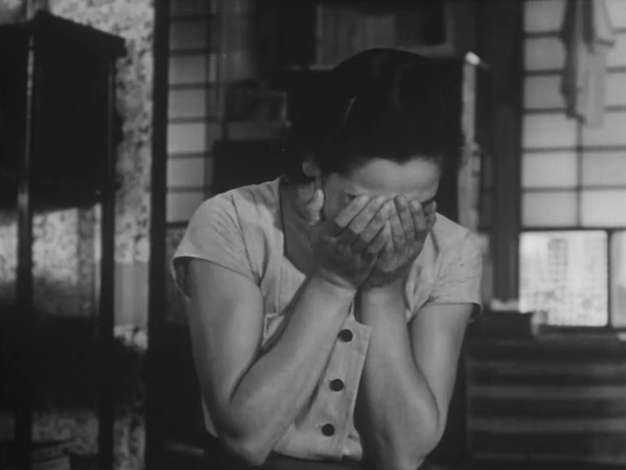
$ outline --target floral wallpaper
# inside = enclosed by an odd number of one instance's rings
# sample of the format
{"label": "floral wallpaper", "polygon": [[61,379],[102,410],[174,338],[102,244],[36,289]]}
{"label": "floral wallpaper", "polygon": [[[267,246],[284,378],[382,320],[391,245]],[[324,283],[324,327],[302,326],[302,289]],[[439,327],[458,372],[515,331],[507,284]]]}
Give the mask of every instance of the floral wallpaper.
{"label": "floral wallpaper", "polygon": [[[50,315],[69,317],[83,317],[92,315],[97,288],[96,269],[99,244],[99,226],[98,219],[99,211],[95,210],[70,209],[59,212],[35,214],[33,221],[33,239],[34,304],[39,316]],[[16,272],[17,232],[15,214],[0,214],[0,299],[9,302],[15,297],[14,284]]]}
{"label": "floral wallpaper", "polygon": [[124,38],[126,42],[128,55],[118,61],[117,88],[117,108],[123,119],[124,139],[118,150],[117,174],[121,187],[117,194],[117,216],[116,259],[117,263],[147,262],[149,255],[149,229],[151,148],[153,55],[152,51],[154,23],[153,0],[49,0],[50,11],[54,14]]}

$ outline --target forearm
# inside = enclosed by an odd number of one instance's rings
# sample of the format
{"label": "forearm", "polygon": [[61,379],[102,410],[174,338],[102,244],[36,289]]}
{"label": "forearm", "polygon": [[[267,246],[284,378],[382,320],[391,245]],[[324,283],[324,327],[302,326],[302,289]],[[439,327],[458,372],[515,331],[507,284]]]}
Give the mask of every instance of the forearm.
{"label": "forearm", "polygon": [[361,425],[359,430],[363,439],[366,459],[373,468],[380,469],[414,470],[435,445],[439,435],[439,419],[436,402],[428,384],[413,358],[405,314],[405,305],[401,289],[369,291],[360,293],[357,304],[360,321],[371,327],[371,336],[359,393],[357,413]]}
{"label": "forearm", "polygon": [[232,392],[229,404],[235,426],[232,433],[235,441],[243,441],[261,453],[269,452],[313,392],[324,369],[355,294],[352,290],[336,287],[314,275],[308,280],[289,308],[286,327],[276,342],[255,361],[244,374]]}

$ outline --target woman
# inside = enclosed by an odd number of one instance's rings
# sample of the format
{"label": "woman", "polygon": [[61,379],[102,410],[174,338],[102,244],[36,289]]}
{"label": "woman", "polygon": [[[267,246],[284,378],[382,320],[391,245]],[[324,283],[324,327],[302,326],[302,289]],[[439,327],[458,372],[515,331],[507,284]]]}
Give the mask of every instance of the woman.
{"label": "woman", "polygon": [[174,257],[175,272],[187,304],[195,362],[202,390],[206,424],[213,452],[221,455],[223,465],[266,465],[270,468],[298,468],[294,462],[317,462],[330,468],[417,469],[442,437],[453,387],[461,343],[473,306],[480,304],[481,257],[467,230],[436,213],[435,199],[443,168],[459,155],[462,139],[445,120],[437,64],[414,54],[387,48],[363,52],[337,66],[329,75],[324,91],[306,122],[299,122],[293,137],[305,154],[296,172],[274,181],[236,189],[206,201],[196,212]]}

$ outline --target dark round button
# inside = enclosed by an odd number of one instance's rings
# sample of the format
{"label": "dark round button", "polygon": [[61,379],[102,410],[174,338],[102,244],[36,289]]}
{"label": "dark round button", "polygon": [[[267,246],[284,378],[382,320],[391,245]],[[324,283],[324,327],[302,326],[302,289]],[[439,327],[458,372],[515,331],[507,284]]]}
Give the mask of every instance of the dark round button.
{"label": "dark round button", "polygon": [[339,336],[340,340],[344,341],[345,342],[350,342],[353,338],[353,334],[351,330],[347,329],[344,329],[340,331]]}
{"label": "dark round button", "polygon": [[340,379],[335,379],[330,382],[330,389],[333,391],[339,391],[343,390],[345,386],[344,382]]}
{"label": "dark round button", "polygon": [[329,437],[335,434],[335,427],[331,424],[325,424],[322,428],[322,434]]}

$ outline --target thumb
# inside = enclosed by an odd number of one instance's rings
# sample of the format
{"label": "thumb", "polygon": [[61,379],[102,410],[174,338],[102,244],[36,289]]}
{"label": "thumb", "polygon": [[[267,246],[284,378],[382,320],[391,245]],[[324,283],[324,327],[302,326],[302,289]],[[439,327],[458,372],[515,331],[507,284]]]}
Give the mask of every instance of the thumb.
{"label": "thumb", "polygon": [[315,191],[312,198],[306,203],[305,208],[308,216],[308,220],[310,224],[316,224],[320,222],[322,218],[322,211],[324,204],[324,194],[322,190],[318,188]]}

